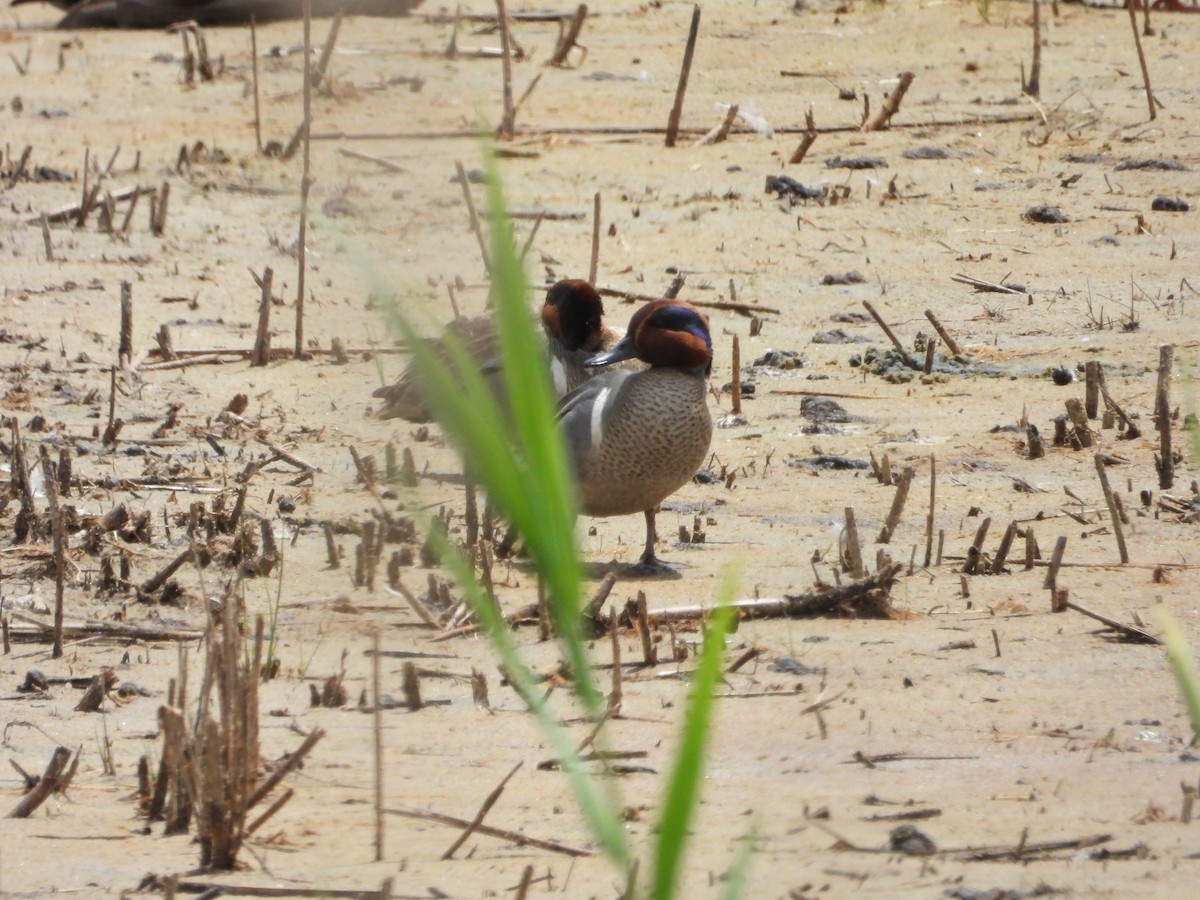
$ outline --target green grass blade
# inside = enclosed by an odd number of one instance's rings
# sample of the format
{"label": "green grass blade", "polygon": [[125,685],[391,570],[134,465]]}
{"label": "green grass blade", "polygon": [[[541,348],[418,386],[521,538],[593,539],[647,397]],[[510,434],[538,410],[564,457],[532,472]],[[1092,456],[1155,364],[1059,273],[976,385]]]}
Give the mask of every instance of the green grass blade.
{"label": "green grass blade", "polygon": [[492,275],[496,301],[496,319],[512,421],[526,477],[523,487],[526,510],[510,512],[527,545],[537,559],[551,599],[550,612],[565,655],[571,664],[576,689],[592,713],[599,710],[600,697],[592,682],[580,622],[582,572],[574,536],[577,505],[573,479],[561,433],[556,420],[556,407],[544,352],[532,328],[525,300],[527,291],[523,270],[516,254],[493,153],[485,153],[485,179],[492,230]]}
{"label": "green grass blade", "polygon": [[585,819],[607,855],[625,869],[630,865],[630,856],[619,807],[596,779],[587,773],[567,731],[543,701],[534,678],[518,652],[508,626],[476,580],[471,566],[443,534],[435,533],[432,537],[446,569],[451,573],[473,609],[477,619],[499,654],[507,675],[519,695],[524,698],[537,718],[554,754],[561,762]]}
{"label": "green grass blade", "polygon": [[743,837],[732,862],[724,877],[724,886],[720,894],[721,900],[737,900],[744,894],[751,860],[757,844],[756,827],[752,827],[751,831]]}
{"label": "green grass blade", "polygon": [[[574,536],[576,505],[573,477],[557,422],[548,366],[527,307],[525,280],[513,246],[495,164],[487,154],[487,179],[493,251],[492,283],[503,380],[500,403],[465,346],[448,335],[444,339],[449,365],[421,338],[411,321],[392,304],[388,310],[393,325],[409,344],[421,394],[448,436],[462,453],[468,469],[521,534],[548,589],[549,602],[564,655],[571,664],[577,692],[592,713],[599,709],[601,697],[594,686],[579,619],[582,572]],[[513,685],[527,702],[564,769],[585,818],[605,853],[627,870],[631,859],[618,803],[608,785],[586,773],[566,729],[546,707],[498,609],[480,587],[471,566],[443,534],[433,534],[435,546],[501,658]]]}
{"label": "green grass blade", "polygon": [[736,576],[727,571],[718,594],[718,604],[709,617],[698,666],[694,674],[689,702],[683,714],[683,728],[659,822],[652,889],[655,900],[670,900],[675,894],[676,882],[699,794],[714,702],[714,691],[720,677],[724,650],[724,640],[736,613],[730,605],[736,586]]}
{"label": "green grass blade", "polygon": [[1159,605],[1154,609],[1163,633],[1162,636],[1168,659],[1184,699],[1193,731],[1193,744],[1200,736],[1200,680],[1192,654],[1182,630],[1178,623],[1164,605]]}

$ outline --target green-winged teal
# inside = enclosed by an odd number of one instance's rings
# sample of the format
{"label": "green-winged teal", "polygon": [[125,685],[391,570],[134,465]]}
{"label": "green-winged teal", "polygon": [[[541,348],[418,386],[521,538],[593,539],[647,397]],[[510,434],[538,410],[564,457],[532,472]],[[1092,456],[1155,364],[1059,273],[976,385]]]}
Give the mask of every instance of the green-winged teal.
{"label": "green-winged teal", "polygon": [[[541,319],[547,342],[552,380],[556,396],[562,397],[588,380],[597,370],[586,367],[585,362],[593,355],[615,344],[620,336],[603,325],[603,305],[599,294],[586,280],[568,279],[557,282],[549,289],[541,313]],[[498,395],[501,384],[499,354],[494,324],[489,315],[456,320],[447,327],[447,332],[462,342]],[[385,401],[378,415],[382,418],[401,418],[414,422],[428,422],[431,416],[417,386],[414,371],[409,367],[397,383],[377,389],[373,395]],[[448,366],[452,357],[440,342],[436,348],[440,359]]]}
{"label": "green-winged teal", "polygon": [[645,513],[646,541],[641,563],[652,566],[660,564],[655,555],[655,511],[661,502],[692,479],[708,455],[713,425],[706,401],[706,380],[712,365],[711,339],[706,318],[692,305],[676,300],[657,300],[643,306],[631,319],[626,335],[615,347],[588,360],[588,366],[604,366],[634,357],[650,365],[644,372],[608,371],[592,379],[563,399],[559,415],[579,484],[582,512],[593,517]]}

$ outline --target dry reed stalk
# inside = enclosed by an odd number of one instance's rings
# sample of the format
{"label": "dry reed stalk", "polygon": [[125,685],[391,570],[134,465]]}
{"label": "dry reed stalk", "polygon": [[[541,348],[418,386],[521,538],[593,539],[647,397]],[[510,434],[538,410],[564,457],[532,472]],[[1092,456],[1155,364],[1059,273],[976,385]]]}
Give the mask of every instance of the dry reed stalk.
{"label": "dry reed stalk", "polygon": [[599,612],[612,590],[617,580],[617,575],[615,571],[609,571],[603,577],[595,593],[582,612],[582,617],[586,620],[595,620]]}
{"label": "dry reed stalk", "polygon": [[[186,738],[189,783],[203,868],[233,869],[240,849],[259,763],[258,718],[258,683],[262,659],[264,624],[261,615],[257,618],[251,661],[245,661],[235,592],[230,588],[210,620],[206,646],[206,659],[197,713],[191,733]],[[214,718],[212,692],[215,684],[217,693]]]}
{"label": "dry reed stalk", "polygon": [[294,789],[289,788],[260,815],[251,823],[245,828],[245,835],[252,835],[290,801],[293,797],[295,793]]}
{"label": "dry reed stalk", "polygon": [[382,861],[384,852],[384,841],[385,833],[383,800],[384,790],[384,776],[381,686],[381,642],[379,630],[375,629],[372,635],[373,648],[372,669],[372,679],[375,797],[375,861]]}
{"label": "dry reed stalk", "polygon": [[47,214],[43,212],[40,217],[40,222],[47,262],[55,261],[55,258]]}
{"label": "dry reed stalk", "polygon": [[464,474],[465,515],[464,513],[466,533],[466,546],[470,548],[475,547],[479,540],[479,516],[476,487],[474,479]]}
{"label": "dry reed stalk", "polygon": [[[543,220],[546,216],[545,213],[539,212],[522,247],[519,256],[519,260],[523,264],[527,256]],[[450,285],[448,283],[447,287],[451,292],[451,297],[453,301],[453,293]],[[455,319],[460,318],[456,311]]]}
{"label": "dry reed stalk", "polygon": [[1102,455],[1098,452],[1094,458],[1095,465],[1110,516],[1110,521],[1116,540],[1121,564],[1129,564],[1129,556],[1122,527],[1122,517],[1118,508],[1116,498],[1109,481]]}
{"label": "dry reed stalk", "polygon": [[1171,422],[1171,414],[1169,398],[1169,392],[1174,350],[1173,345],[1165,344],[1160,347],[1160,354],[1155,399],[1155,417],[1160,439],[1160,446],[1157,458],[1160,489],[1167,490],[1173,488],[1174,462],[1172,457]]}
{"label": "dry reed stalk", "polygon": [[1140,430],[1126,413],[1121,405],[1113,398],[1108,390],[1104,369],[1102,363],[1098,372],[1098,380],[1099,388],[1107,409],[1113,412],[1124,430],[1124,438],[1133,440],[1140,436]]}
{"label": "dry reed stalk", "polygon": [[809,150],[817,138],[818,132],[815,125],[815,120],[811,106],[805,115],[806,130],[799,144],[788,160],[789,164],[798,164],[803,161]]}
{"label": "dry reed stalk", "polygon": [[132,338],[133,326],[133,312],[132,289],[131,283],[123,280],[120,284],[120,322],[118,356],[118,362],[122,370],[128,370],[131,366],[133,354]]}
{"label": "dry reed stalk", "polygon": [[27,462],[25,446],[17,419],[13,417],[9,421],[11,433],[11,483],[20,492],[21,504],[14,526],[14,543],[20,544],[29,536],[37,533],[37,519],[29,467]]}
{"label": "dry reed stalk", "polygon": [[405,699],[405,703],[410,712],[420,711],[425,705],[421,697],[419,676],[415,664],[411,662],[404,663],[402,679],[402,689]]}
{"label": "dry reed stalk", "polygon": [[598,275],[598,265],[600,249],[601,209],[601,192],[595,192],[593,200],[593,223],[591,251],[588,282],[595,285]]}
{"label": "dry reed stalk", "polygon": [[1088,423],[1083,402],[1076,398],[1070,398],[1064,402],[1068,417],[1072,423],[1074,434],[1081,447],[1086,448],[1091,447],[1095,442],[1094,435]]}
{"label": "dry reed stalk", "polygon": [[844,532],[845,538],[844,564],[854,579],[862,579],[865,575],[865,569],[863,564],[855,514],[852,507],[846,507],[844,511],[845,519],[845,528]]}
{"label": "dry reed stalk", "polygon": [[924,558],[924,567],[928,568],[931,565],[936,504],[936,483],[937,479],[936,462],[936,455],[930,453],[930,484],[929,507],[926,523],[926,544]]}
{"label": "dry reed stalk", "polygon": [[472,667],[471,678],[471,682],[473,701],[474,705],[490,709],[490,703],[488,693],[488,687],[486,675]]}
{"label": "dry reed stalk", "polygon": [[1057,575],[1061,565],[1067,543],[1067,536],[1060,536],[1057,540],[1052,554],[1044,581],[1043,588],[1051,591],[1052,597],[1052,607],[1055,611],[1059,611],[1056,597],[1058,592],[1057,581]]}
{"label": "dry reed stalk", "polygon": [[610,627],[609,632],[612,655],[612,689],[608,699],[607,715],[616,717],[619,713],[622,699],[622,672],[621,651],[619,637],[619,624],[615,608],[610,608]]}
{"label": "dry reed stalk", "polygon": [[330,61],[339,36],[344,16],[344,10],[339,8],[331,24],[315,66],[310,74],[311,85],[314,89],[320,87],[325,80]]}
{"label": "dry reed stalk", "polygon": [[457,161],[455,165],[458,180],[461,186],[469,214],[471,226],[479,245],[485,269],[490,278],[491,272],[491,264],[490,255],[487,248],[487,241],[483,233],[479,217],[470,189],[470,185],[466,171],[462,163]]}
{"label": "dry reed stalk", "polygon": [[742,398],[740,364],[740,345],[739,336],[735,334],[732,338],[731,360],[732,370],[732,384],[731,391],[732,403],[731,410],[734,415],[740,415],[742,411],[741,404]]}
{"label": "dry reed stalk", "polygon": [[505,0],[496,0],[496,4],[501,41],[502,84],[503,104],[502,118],[498,131],[498,137],[503,140],[511,140],[515,134],[515,121],[516,111],[513,99],[512,84],[511,41],[510,27]]}
{"label": "dry reed stalk", "polygon": [[[1127,7],[1134,38],[1136,50],[1142,74],[1149,111],[1149,119],[1153,121],[1157,115],[1157,102],[1151,87],[1150,78],[1144,52],[1140,38],[1136,17],[1135,7],[1134,3],[1128,3]],[[1147,5],[1149,0],[1143,0]]]}
{"label": "dry reed stalk", "polygon": [[1002,574],[1005,563],[1018,529],[1018,524],[1014,519],[1007,528],[988,570],[988,574]]}
{"label": "dry reed stalk", "polygon": [[675,146],[679,132],[680,121],[698,34],[701,14],[701,9],[700,5],[694,5],[689,32],[677,87],[676,96],[669,116],[665,139],[665,146],[669,148]]}
{"label": "dry reed stalk", "polygon": [[648,621],[648,606],[646,594],[639,589],[636,600],[636,620],[642,647],[644,665],[652,666],[657,663],[657,655]]}
{"label": "dry reed stalk", "polygon": [[304,58],[302,141],[302,176],[300,186],[300,205],[297,294],[295,316],[294,357],[298,360],[305,358],[304,341],[304,312],[307,260],[306,252],[309,194],[311,187],[311,112],[312,90],[311,0],[302,0],[303,20]]}
{"label": "dry reed stalk", "polygon": [[1027,423],[1026,428],[1026,435],[1028,450],[1028,458],[1030,460],[1043,458],[1045,454],[1042,439],[1035,425],[1031,423]]}
{"label": "dry reed stalk", "polygon": [[888,544],[900,519],[915,472],[912,467],[905,467],[902,473],[892,505],[884,525],[877,539],[877,543]]}
{"label": "dry reed stalk", "polygon": [[1085,412],[1089,420],[1095,420],[1099,415],[1100,381],[1102,370],[1100,360],[1090,360],[1085,363]]}
{"label": "dry reed stalk", "polygon": [[401,594],[420,619],[429,627],[441,630],[441,625],[437,618],[423,602],[405,586],[397,575],[395,582],[395,590]]}
{"label": "dry reed stalk", "polygon": [[[807,617],[827,615],[840,609],[850,609],[856,617],[891,618],[895,615],[887,599],[887,593],[903,568],[902,564],[891,562],[870,576],[832,588],[821,588],[813,592],[786,595],[782,598],[760,598],[736,600],[729,604],[742,618]],[[710,615],[714,607],[704,604],[689,605],[655,610],[652,614],[653,621],[669,626],[673,621],[699,619]]]}
{"label": "dry reed stalk", "polygon": [[899,109],[902,99],[914,80],[914,74],[910,72],[904,72],[899,75],[898,84],[892,92],[887,95],[878,112],[862,125],[862,130],[867,132],[879,130],[889,127],[891,119]]}
{"label": "dry reed stalk", "polygon": [[518,762],[489,794],[485,799],[475,817],[462,833],[443,854],[441,860],[447,860],[452,859],[454,855],[479,827],[488,813],[499,799],[507,784],[522,766],[523,762]]}
{"label": "dry reed stalk", "polygon": [[532,94],[542,78],[543,73],[539,72],[530,82],[515,103],[513,112],[514,120],[524,104]]}
{"label": "dry reed stalk", "polygon": [[863,300],[863,305],[891,342],[895,348],[907,362],[910,367],[916,368],[908,354],[906,349],[890,327],[869,301]]}
{"label": "dry reed stalk", "polygon": [[340,569],[340,558],[335,540],[332,526],[328,523],[323,523],[323,530],[325,538],[327,553],[327,561],[330,569]]}
{"label": "dry reed stalk", "polygon": [[57,659],[63,657],[63,634],[64,598],[66,567],[66,527],[62,510],[59,503],[56,474],[48,454],[48,449],[43,445],[41,449],[41,461],[43,469],[45,491],[47,496],[53,537],[53,553],[55,576],[55,600],[53,622],[53,637],[52,658]]}
{"label": "dry reed stalk", "polygon": [[1040,12],[1041,0],[1033,0],[1032,28],[1033,32],[1033,44],[1032,59],[1029,78],[1023,85],[1023,91],[1031,97],[1036,99],[1040,97],[1041,34],[1040,19]]}
{"label": "dry reed stalk", "polygon": [[150,229],[153,236],[160,236],[164,235],[170,194],[170,186],[168,182],[163,182],[158,192],[151,195],[151,220]]}
{"label": "dry reed stalk", "polygon": [[72,754],[67,748],[60,746],[55,749],[44,773],[29,792],[25,794],[6,818],[27,818],[52,795],[65,789],[75,767],[67,768]]}
{"label": "dry reed stalk", "polygon": [[[484,834],[508,841],[520,847],[529,847],[572,857],[590,857],[594,855],[593,850],[573,847],[556,842],[534,838],[519,832],[498,828],[484,824],[477,824],[474,829],[475,833]],[[464,828],[471,826],[471,822],[463,819],[436,812],[409,808],[391,808],[386,813],[403,817],[435,822],[453,827]]]}
{"label": "dry reed stalk", "polygon": [[968,550],[966,561],[963,568],[963,573],[968,575],[975,574],[979,571],[979,565],[981,560],[982,548],[992,521],[990,517],[986,517],[978,527],[973,541]]}
{"label": "dry reed stalk", "polygon": [[692,144],[693,148],[719,143],[726,141],[733,124],[741,108],[738,104],[731,104],[720,122]]}
{"label": "dry reed stalk", "polygon": [[174,361],[177,357],[174,349],[172,333],[168,324],[163,323],[160,328],[156,336],[158,355],[165,361]]}
{"label": "dry reed stalk", "polygon": [[89,183],[90,169],[90,148],[85,147],[85,153],[81,179],[81,200],[78,213],[76,217],[76,226],[80,228],[85,224],[86,218],[91,205],[95,198],[96,194],[92,189]]}
{"label": "dry reed stalk", "polygon": [[578,44],[578,39],[588,13],[588,8],[586,4],[580,4],[564,30],[560,19],[560,36],[555,49],[546,65],[557,67],[564,67],[572,49],[579,48],[581,52],[580,65],[586,57],[587,49]]}
{"label": "dry reed stalk", "polygon": [[532,864],[525,866],[520,880],[515,890],[514,900],[526,900],[530,888],[533,880],[534,868]]}
{"label": "dry reed stalk", "polygon": [[250,20],[250,28],[252,63],[252,75],[254,110],[254,123],[257,153],[261,154],[263,149],[261,129],[259,71],[257,44],[256,16],[252,14]]}

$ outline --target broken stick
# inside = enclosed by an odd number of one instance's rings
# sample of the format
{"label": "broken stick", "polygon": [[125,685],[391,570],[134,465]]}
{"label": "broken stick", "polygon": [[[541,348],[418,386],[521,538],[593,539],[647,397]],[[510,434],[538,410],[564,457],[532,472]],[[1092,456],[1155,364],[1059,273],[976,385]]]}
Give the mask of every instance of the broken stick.
{"label": "broken stick", "polygon": [[875,131],[888,127],[891,119],[899,109],[901,101],[914,79],[914,74],[910,72],[900,73],[898,85],[885,99],[878,112],[868,121],[863,125],[862,130],[866,132]]}
{"label": "broken stick", "polygon": [[698,4],[693,7],[693,13],[675,98],[669,117],[665,139],[665,146],[669,148],[676,146],[681,115],[697,39],[701,13],[701,8]]}

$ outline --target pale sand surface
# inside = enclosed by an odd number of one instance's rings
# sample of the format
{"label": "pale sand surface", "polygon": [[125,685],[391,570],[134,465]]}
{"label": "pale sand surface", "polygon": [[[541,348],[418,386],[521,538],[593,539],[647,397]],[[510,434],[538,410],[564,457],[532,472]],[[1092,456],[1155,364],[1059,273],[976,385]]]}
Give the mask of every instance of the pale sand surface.
{"label": "pale sand surface", "polygon": [[[1173,569],[1156,584],[1154,564],[1196,564],[1196,523],[1140,503],[1140,491],[1158,492],[1152,412],[1159,343],[1177,344],[1173,402],[1188,409],[1184,369],[1196,363],[1200,233],[1192,213],[1151,212],[1155,196],[1199,200],[1200,16],[1156,14],[1145,48],[1162,111],[1150,124],[1126,11],[1047,6],[1040,109],[1019,101],[1019,63],[1030,56],[1029,5],[963,3],[790,7],[789,3],[707,2],[682,121],[704,131],[735,101],[778,128],[858,124],[865,92],[876,111],[900,70],[917,74],[892,131],[822,133],[802,165],[785,165],[800,135],[736,131],[725,144],[664,150],[661,135],[519,135],[501,169],[511,206],[588,215],[542,222],[528,265],[533,281],[587,275],[593,193],[602,194],[601,285],[658,295],[678,268],[688,274],[683,297],[766,306],[759,337],[746,317],[712,309],[716,387],[729,382],[732,334],[747,365],[769,348],[800,351],[803,369],[756,374],[745,425],[717,430],[713,466],[737,471],[733,486],[689,484],[659,513],[660,551],[680,577],[643,580],[625,566],[641,550],[641,517],[586,522],[579,533],[594,582],[610,560],[622,564],[613,602],[646,592],[652,609],[711,600],[724,569],[737,566],[743,596],[805,591],[831,575],[844,508],[854,507],[870,568],[894,491],[858,471],[812,473],[787,462],[822,452],[916,468],[911,496],[888,553],[919,566],[892,591],[902,621],[747,621],[731,641],[730,660],[754,645],[763,656],[726,680],[729,693],[804,688],[798,695],[722,700],[681,897],[713,897],[741,841],[757,836],[747,897],[940,896],[957,888],[1049,889],[1077,896],[1190,896],[1197,881],[1197,826],[1180,824],[1180,782],[1196,783],[1186,715],[1160,648],[1106,641],[1081,614],[1051,615],[1043,568],[1024,571],[1019,551],[1008,575],[972,577],[964,598],[958,571],[982,517],[991,516],[990,554],[1010,520],[1032,521],[1043,554],[1068,537],[1060,583],[1080,605],[1157,630],[1151,607],[1165,602],[1200,647],[1192,570]],[[359,527],[378,507],[356,477],[349,447],[382,462],[386,442],[411,447],[421,479],[419,521],[443,504],[462,527],[461,465],[437,435],[418,443],[412,425],[373,419],[370,391],[402,370],[401,356],[145,371],[117,398],[124,429],[115,453],[100,446],[117,343],[119,282],[133,283],[136,357],[169,322],[177,349],[250,347],[260,294],[247,269],[275,268],[274,346],[290,347],[297,264],[278,249],[296,236],[300,164],[255,155],[248,31],[210,30],[207,45],[227,66],[213,84],[179,84],[179,38],[164,34],[81,33],[59,72],[52,9],[10,13],[0,40],[31,72],[4,78],[5,153],[75,174],[75,182],[6,185],[1,232],[3,403],[31,446],[76,441],[75,474],[91,484],[68,500],[89,515],[123,504],[152,514],[154,545],[127,544],[139,584],[185,548],[188,505],[213,495],[150,490],[119,481],[157,472],[180,484],[227,490],[268,439],[322,468],[310,486],[289,486],[297,470],[276,462],[251,479],[246,509],[271,520],[283,541],[283,573],[245,583],[250,613],[266,612],[278,591],[280,678],[262,685],[262,757],[273,761],[318,726],[329,732],[291,783],[297,795],[256,838],[231,883],[374,889],[389,875],[402,896],[505,897],[530,863],[541,878],[529,896],[615,897],[620,877],[602,858],[571,861],[476,835],[453,861],[440,861],[454,830],[389,816],[384,863],[373,863],[371,719],[352,707],[369,680],[371,631],[381,629],[385,649],[449,654],[419,664],[459,676],[487,672],[494,714],[475,707],[463,678],[425,679],[425,695],[450,705],[385,713],[386,802],[469,817],[508,769],[524,762],[487,822],[577,846],[594,846],[561,775],[535,768],[551,752],[479,639],[432,644],[401,599],[351,583],[355,535],[339,535],[347,565],[329,570],[320,522]],[[56,662],[42,645],[18,643],[2,661],[5,755],[40,773],[56,744],[83,749],[70,795],[0,829],[0,892],[115,897],[148,874],[188,873],[198,862],[193,838],[145,834],[133,801],[138,757],[161,752],[155,716],[179,664],[174,644],[78,641]],[[373,292],[394,294],[433,325],[450,317],[445,285],[461,278],[464,312],[483,310],[486,278],[453,167],[480,165],[475,139],[315,140],[306,335],[322,347],[387,341]],[[333,94],[314,98],[314,133],[459,132],[499,116],[498,61],[441,57],[451,26],[418,18],[346,21],[332,62]],[[532,58],[513,67],[517,92],[543,74],[517,119],[523,128],[665,125],[692,6],[612,4],[585,25],[582,67],[545,70],[557,26],[521,24],[515,34]],[[1100,449],[1124,460],[1108,472],[1129,513],[1130,566],[1118,567],[1091,452],[1048,447],[1045,460],[1026,460],[1019,433],[991,431],[1027,417],[1045,433],[1083,385],[1055,386],[1048,369],[1103,360],[1113,397],[1141,419],[1142,439],[1101,431]],[[649,772],[617,778],[633,843],[648,849],[687,687],[668,664],[625,681],[622,717],[604,728],[608,748],[644,752]],[[871,344],[812,344],[868,299],[909,343],[932,308],[972,356],[1006,373],[894,385],[847,364],[852,355],[886,342],[873,322],[839,325]],[[171,184],[166,235],[149,234],[144,199],[127,237],[56,225],[52,263],[30,217],[77,200],[84,147],[104,163],[120,144],[110,186]],[[201,625],[203,591],[218,594],[231,569],[182,570],[183,608],[97,594],[98,563],[72,537],[68,616]],[[895,822],[869,820],[913,805],[941,811],[915,824],[943,850],[1108,836],[1109,862],[1067,849],[1046,860],[986,862],[838,850],[838,836],[861,849],[884,850]],[[103,716],[73,712],[80,693],[65,686],[38,700],[14,692],[30,667],[54,676],[88,675],[129,655],[117,674],[151,692]],[[300,120],[299,55],[262,58],[263,137],[286,141]],[[54,601],[42,546],[0,553],[4,596]],[[789,207],[763,191],[765,176],[783,172],[807,184],[849,185],[843,203]],[[828,390],[859,420],[809,435],[797,393]],[[937,456],[936,528],[945,530],[944,564],[922,569],[931,453]],[[496,568],[500,602],[511,610],[535,598],[530,568]],[[344,654],[349,707],[311,710],[308,685],[340,671]],[[300,23],[260,28],[259,51],[299,44]],[[1025,284],[1026,295],[977,294],[950,275]],[[540,672],[553,668],[554,652],[525,627],[517,638]],[[833,156],[882,156],[890,167],[868,172],[824,168]],[[176,171],[179,146],[200,141],[222,156]],[[1116,171],[1122,159],[1178,160],[1189,171]],[[216,421],[239,391],[258,430]],[[1061,207],[1065,225],[1028,224],[1021,213],[1041,203]],[[179,403],[174,446],[142,444]],[[708,518],[705,544],[674,544],[698,511]],[[796,657],[818,672],[800,678],[770,670],[776,656]],[[459,49],[499,46],[498,35],[462,30]],[[387,659],[383,690],[399,696],[402,659]],[[1174,496],[1190,500],[1191,460],[1180,465]],[[104,776],[98,750],[107,730],[117,775]],[[0,786],[11,807],[22,783],[6,765]],[[823,276],[858,270],[861,284],[823,287]],[[947,160],[905,159],[917,146],[951,150]],[[401,172],[338,154],[340,148],[386,158]],[[854,753],[926,757],[862,766]],[[837,698],[818,720],[799,711],[822,695]],[[633,307],[608,299],[609,319],[622,327]],[[621,639],[625,660],[641,653],[632,633]],[[326,212],[335,197],[353,204],[349,216]],[[729,413],[728,393],[712,401],[715,417]],[[420,76],[420,92],[388,79]],[[403,576],[423,591],[427,570]],[[9,543],[17,501],[2,520]]]}

